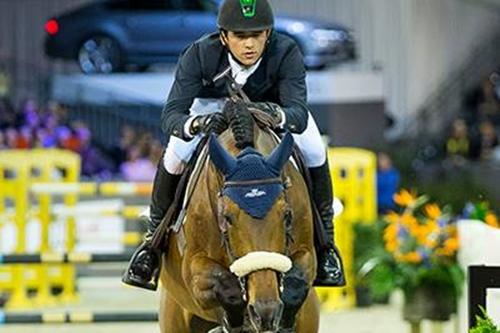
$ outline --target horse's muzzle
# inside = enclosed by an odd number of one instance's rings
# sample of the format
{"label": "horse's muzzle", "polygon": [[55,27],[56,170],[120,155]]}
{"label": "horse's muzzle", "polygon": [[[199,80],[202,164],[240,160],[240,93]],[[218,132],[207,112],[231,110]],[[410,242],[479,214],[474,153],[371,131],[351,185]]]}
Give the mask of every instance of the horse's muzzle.
{"label": "horse's muzzle", "polygon": [[248,311],[250,320],[252,324],[257,332],[277,332],[279,328],[279,324],[281,320],[282,315],[284,306],[281,301],[269,300],[271,301],[258,301],[253,304],[248,304]]}

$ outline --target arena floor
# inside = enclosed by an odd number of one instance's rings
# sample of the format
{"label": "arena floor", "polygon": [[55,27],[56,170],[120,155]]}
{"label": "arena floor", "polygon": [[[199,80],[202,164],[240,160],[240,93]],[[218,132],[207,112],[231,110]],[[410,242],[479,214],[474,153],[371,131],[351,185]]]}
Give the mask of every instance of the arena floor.
{"label": "arena floor", "polygon": [[[81,278],[79,285],[81,292],[81,299],[78,304],[64,309],[46,309],[46,311],[69,310],[118,311],[154,310],[157,303],[157,294],[122,286],[118,278]],[[345,333],[410,333],[410,327],[401,319],[400,306],[400,299],[396,296],[388,306],[375,306],[367,308],[329,313],[322,313],[320,333],[340,332]],[[0,328],[1,333],[106,333],[123,333],[125,328],[128,332],[141,333],[151,333],[158,332],[157,325],[152,323],[138,324],[133,323],[119,324],[111,324],[60,325],[11,325]],[[455,333],[453,321],[445,324],[442,328],[434,327],[429,323],[424,323],[421,333]]]}

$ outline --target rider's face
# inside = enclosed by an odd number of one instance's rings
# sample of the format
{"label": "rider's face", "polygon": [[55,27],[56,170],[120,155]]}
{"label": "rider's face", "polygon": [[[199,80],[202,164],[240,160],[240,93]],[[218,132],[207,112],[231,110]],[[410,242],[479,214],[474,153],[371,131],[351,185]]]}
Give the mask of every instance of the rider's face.
{"label": "rider's face", "polygon": [[248,32],[236,32],[230,31],[221,34],[221,41],[226,45],[237,60],[246,66],[250,66],[256,63],[263,53],[265,48],[266,42],[270,34],[270,30],[262,30],[264,31]]}

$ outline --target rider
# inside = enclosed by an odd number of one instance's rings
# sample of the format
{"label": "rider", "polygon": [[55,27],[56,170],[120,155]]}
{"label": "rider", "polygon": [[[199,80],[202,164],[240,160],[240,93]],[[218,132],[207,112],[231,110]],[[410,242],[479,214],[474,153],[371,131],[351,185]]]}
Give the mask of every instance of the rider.
{"label": "rider", "polygon": [[292,132],[296,143],[301,150],[312,179],[312,198],[318,209],[330,243],[318,255],[317,285],[344,285],[344,278],[339,259],[334,249],[333,230],[332,186],[326,152],[317,126],[309,111],[306,100],[305,70],[302,55],[298,46],[292,39],[274,31],[274,15],[268,0],[225,0],[220,7],[217,20],[219,31],[198,40],[189,46],[182,54],[176,70],[175,79],[161,117],[162,129],[170,138],[162,160],[159,165],[154,181],[147,234],[144,241],[136,251],[123,278],[124,282],[135,286],[156,290],[159,271],[160,257],[151,247],[151,238],[174,199],[177,185],[184,169],[202,135],[212,132],[219,134],[227,128],[228,122],[223,111],[236,116],[231,125],[236,142],[248,140],[248,134],[240,123],[245,121],[238,110],[243,102],[228,101],[229,91],[227,81],[212,79],[229,67],[234,80],[254,103],[248,106],[263,110],[276,120],[276,130],[287,130]]}

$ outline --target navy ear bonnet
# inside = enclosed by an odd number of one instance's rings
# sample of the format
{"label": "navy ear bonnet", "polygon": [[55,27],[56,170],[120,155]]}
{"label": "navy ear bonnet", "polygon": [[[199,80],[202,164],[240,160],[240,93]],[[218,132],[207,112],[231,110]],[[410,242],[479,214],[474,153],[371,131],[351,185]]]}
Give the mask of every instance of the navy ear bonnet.
{"label": "navy ear bonnet", "polygon": [[288,160],[291,154],[293,146],[293,139],[291,135],[287,134],[282,141],[267,158],[253,148],[248,147],[241,151],[235,159],[219,144],[216,138],[212,136],[209,143],[209,151],[211,160],[220,171],[224,174],[225,182],[222,194],[227,196],[249,215],[258,219],[262,219],[272,207],[284,188],[280,176],[282,168]]}

